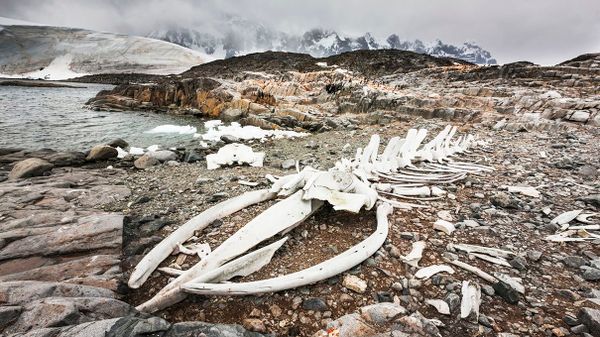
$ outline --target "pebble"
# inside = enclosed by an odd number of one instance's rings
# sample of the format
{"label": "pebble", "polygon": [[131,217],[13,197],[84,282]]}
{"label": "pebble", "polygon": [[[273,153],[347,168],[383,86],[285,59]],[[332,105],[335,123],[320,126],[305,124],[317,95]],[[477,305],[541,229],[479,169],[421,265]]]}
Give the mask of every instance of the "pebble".
{"label": "pebble", "polygon": [[343,280],[343,281],[342,285],[350,290],[351,290],[358,293],[363,293],[367,290],[367,285],[366,281],[363,280],[356,276],[352,275],[346,275]]}

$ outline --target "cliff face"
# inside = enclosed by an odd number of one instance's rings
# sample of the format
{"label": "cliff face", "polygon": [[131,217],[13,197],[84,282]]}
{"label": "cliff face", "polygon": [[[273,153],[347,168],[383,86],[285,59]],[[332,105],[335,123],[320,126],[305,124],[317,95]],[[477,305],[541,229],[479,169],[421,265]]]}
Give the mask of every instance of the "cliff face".
{"label": "cliff face", "polygon": [[551,119],[564,119],[587,123],[597,123],[600,69],[586,66],[593,63],[588,57],[576,67],[563,65],[544,67],[525,62],[489,67],[482,67],[451,59],[441,59],[415,53],[394,51],[358,51],[316,60],[308,55],[270,52],[213,62],[195,67],[177,77],[163,77],[150,84],[123,84],[108,92],[102,92],[88,103],[92,109],[107,110],[146,110],[197,115],[230,120],[239,118],[244,123],[270,128],[282,127],[303,128],[314,131],[348,126],[343,116],[350,114],[372,119],[376,122],[385,116],[399,114],[438,118],[467,120],[475,119],[484,114],[501,117],[514,115],[535,114]]}

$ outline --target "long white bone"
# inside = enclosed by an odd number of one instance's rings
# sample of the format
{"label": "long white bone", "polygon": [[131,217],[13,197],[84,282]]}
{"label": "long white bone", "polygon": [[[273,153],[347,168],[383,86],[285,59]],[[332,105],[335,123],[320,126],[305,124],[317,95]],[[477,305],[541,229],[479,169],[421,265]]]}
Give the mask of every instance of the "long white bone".
{"label": "long white bone", "polygon": [[215,205],[189,220],[157,245],[136,265],[130,277],[128,284],[131,288],[139,288],[164,259],[168,257],[178,244],[185,242],[194,235],[194,232],[202,230],[216,220],[234,213],[251,205],[275,198],[276,194],[263,189],[263,190],[252,191],[222,202]]}
{"label": "long white bone", "polygon": [[389,226],[387,217],[391,212],[392,208],[388,203],[384,203],[377,207],[377,230],[363,241],[347,250],[341,254],[314,266],[297,272],[270,279],[251,282],[219,284],[191,282],[185,284],[183,288],[186,292],[204,295],[242,295],[257,294],[280,291],[310,284],[323,280],[341,273],[359,264],[377,251],[384,242],[387,237]]}

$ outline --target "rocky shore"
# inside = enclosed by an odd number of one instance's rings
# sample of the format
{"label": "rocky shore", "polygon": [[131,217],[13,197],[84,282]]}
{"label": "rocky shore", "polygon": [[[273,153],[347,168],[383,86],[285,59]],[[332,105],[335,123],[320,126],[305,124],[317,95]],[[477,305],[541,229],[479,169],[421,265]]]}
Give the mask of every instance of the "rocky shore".
{"label": "rocky shore", "polygon": [[[90,100],[90,108],[110,110],[143,110],[217,117],[267,129],[283,129],[310,132],[308,137],[243,141],[229,135],[196,147],[152,150],[134,154],[122,138],[78,152],[44,150],[0,149],[0,334],[10,336],[348,336],[600,336],[600,240],[592,235],[600,235],[600,189],[598,55],[581,57],[555,67],[516,64],[499,67],[478,67],[445,59],[365,52],[317,61],[309,57],[268,52],[197,67],[178,77],[167,77],[148,83],[125,83]],[[260,296],[188,296],[187,300],[151,315],[135,309],[173,279],[173,275],[156,270],[139,290],[126,287],[129,275],[145,253],[189,219],[224,199],[269,186],[265,175],[283,176],[308,166],[326,170],[342,157],[349,158],[376,133],[385,141],[422,126],[434,134],[449,124],[458,125],[460,134],[471,133],[484,142],[463,156],[472,162],[494,167],[494,172],[473,175],[445,186],[446,198],[422,202],[430,208],[396,211],[389,217],[390,232],[383,247],[359,266],[317,284]],[[353,214],[324,207],[296,228],[268,265],[251,275],[237,278],[233,282],[259,280],[301,270],[330,258],[360,242],[376,228],[374,211]],[[419,240],[426,244],[420,267],[461,259],[489,274],[509,276],[523,285],[524,294],[513,294],[460,268],[422,280],[416,276],[417,269],[401,260]],[[214,248],[274,202],[255,205],[213,222],[192,240]],[[229,143],[241,143],[265,154],[264,167],[230,166],[208,171],[206,157]],[[586,241],[556,242],[547,239],[562,227],[551,220],[562,213],[575,210],[589,213],[590,228],[577,233]],[[479,285],[482,294],[479,315],[460,319],[463,280]],[[511,252],[506,264],[492,262],[455,248],[465,243]],[[177,252],[162,262],[161,267],[188,269],[200,258]],[[450,235],[433,228],[440,219],[457,225]]]}

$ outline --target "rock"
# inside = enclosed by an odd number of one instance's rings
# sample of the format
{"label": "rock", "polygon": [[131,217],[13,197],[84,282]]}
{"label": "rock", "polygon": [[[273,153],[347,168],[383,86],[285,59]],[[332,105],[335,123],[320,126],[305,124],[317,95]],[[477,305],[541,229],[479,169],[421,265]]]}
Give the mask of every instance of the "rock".
{"label": "rock", "polygon": [[262,320],[255,318],[247,318],[242,321],[242,325],[248,330],[256,332],[262,333],[266,332],[266,328]]}
{"label": "rock", "polygon": [[194,150],[193,149],[185,152],[183,161],[187,163],[192,163],[200,161],[205,157]]}
{"label": "rock", "polygon": [[153,166],[161,164],[159,160],[147,154],[144,154],[144,155],[134,161],[134,166],[139,169],[146,169]]}
{"label": "rock", "polygon": [[573,268],[579,268],[584,265],[587,265],[588,263],[586,259],[579,256],[573,255],[572,256],[568,256],[561,261],[567,266]]}
{"label": "rock", "polygon": [[583,278],[588,281],[596,281],[600,280],[600,269],[592,268],[586,268],[582,275]]}
{"label": "rock", "polygon": [[26,281],[13,281],[9,282],[0,282],[0,297],[3,301],[3,305],[25,305],[39,299],[50,297],[91,297],[112,298],[116,295],[111,291],[103,288],[74,284],[54,282]]}
{"label": "rock", "polygon": [[526,256],[527,254],[528,259],[529,259],[532,261],[537,261],[541,258],[542,254],[540,251],[536,251],[535,250],[531,251],[527,251]]}
{"label": "rock", "polygon": [[356,276],[347,274],[344,278],[342,285],[350,290],[351,290],[358,293],[363,293],[367,290],[367,285],[366,281],[363,280]]}
{"label": "rock", "polygon": [[321,298],[310,298],[303,301],[302,306],[305,310],[321,311],[325,311],[328,310],[328,306],[325,301]]}
{"label": "rock", "polygon": [[583,201],[588,204],[592,205],[598,208],[600,208],[600,194],[590,194],[590,195],[578,198],[579,200]]}
{"label": "rock", "polygon": [[453,312],[460,307],[461,300],[460,296],[454,293],[451,292],[447,294],[444,300],[445,300],[449,307],[452,313]]}
{"label": "rock", "polygon": [[345,315],[327,324],[327,331],[322,330],[313,336],[328,336],[333,335],[326,331],[335,332],[335,335],[341,337],[358,337],[375,336],[376,330],[364,321],[358,313],[353,313],[351,314]]}
{"label": "rock", "polygon": [[587,307],[583,307],[585,308],[581,308],[577,316],[580,322],[588,328],[588,332],[594,336],[600,336],[600,310]]}
{"label": "rock", "polygon": [[508,193],[502,192],[496,192],[490,199],[491,203],[495,206],[505,208],[511,208],[515,209],[518,208],[518,204],[515,199],[511,197]]}
{"label": "rock", "polygon": [[39,176],[49,171],[53,168],[52,164],[42,159],[36,158],[31,158],[21,161],[17,162],[12,169],[8,177],[12,180],[22,178],[26,178],[35,176]]}
{"label": "rock", "polygon": [[244,117],[244,112],[240,109],[225,109],[220,115],[220,119],[225,122],[231,122],[236,121]]}
{"label": "rock", "polygon": [[385,324],[391,320],[396,318],[400,315],[406,314],[407,310],[403,307],[397,304],[392,303],[388,302],[382,302],[384,303],[375,304],[363,307],[360,310],[361,315],[367,322],[371,322],[377,324]]}
{"label": "rock", "polygon": [[296,165],[296,160],[292,159],[287,159],[281,163],[281,168],[284,169],[291,169],[295,167]]}
{"label": "rock", "polygon": [[[144,336],[180,337],[219,337],[223,336],[232,337],[259,337],[264,336],[257,332],[250,332],[239,325],[229,324],[215,324],[196,321],[192,321],[190,322],[184,322],[173,324],[165,335],[155,334],[144,334]],[[116,337],[122,335],[110,335]]]}
{"label": "rock", "polygon": [[527,269],[528,264],[526,260],[526,259],[521,256],[515,256],[514,258],[509,261],[510,265],[514,268],[520,271],[523,271]]}
{"label": "rock", "polygon": [[106,144],[114,148],[119,147],[122,149],[126,149],[129,145],[126,141],[120,138],[117,138]]}
{"label": "rock", "polygon": [[108,160],[108,159],[117,158],[119,152],[115,148],[108,145],[95,145],[90,151],[85,160],[91,161]]}
{"label": "rock", "polygon": [[232,135],[221,135],[220,140],[224,142],[226,144],[237,143],[241,140],[239,138]]}
{"label": "rock", "polygon": [[378,302],[382,303],[387,302],[393,302],[393,298],[391,293],[389,292],[381,291],[376,293],[376,297]]}
{"label": "rock", "polygon": [[508,303],[513,304],[517,304],[519,300],[519,296],[518,292],[509,285],[503,282],[498,282],[494,284],[493,283],[493,288],[496,294],[497,294],[506,300]]}
{"label": "rock", "polygon": [[0,306],[0,331],[4,330],[9,325],[18,318],[24,307],[20,306]]}
{"label": "rock", "polygon": [[168,150],[159,150],[157,151],[150,151],[145,154],[145,156],[148,156],[156,159],[161,162],[165,162],[178,160],[177,159],[177,154],[172,151]]}

